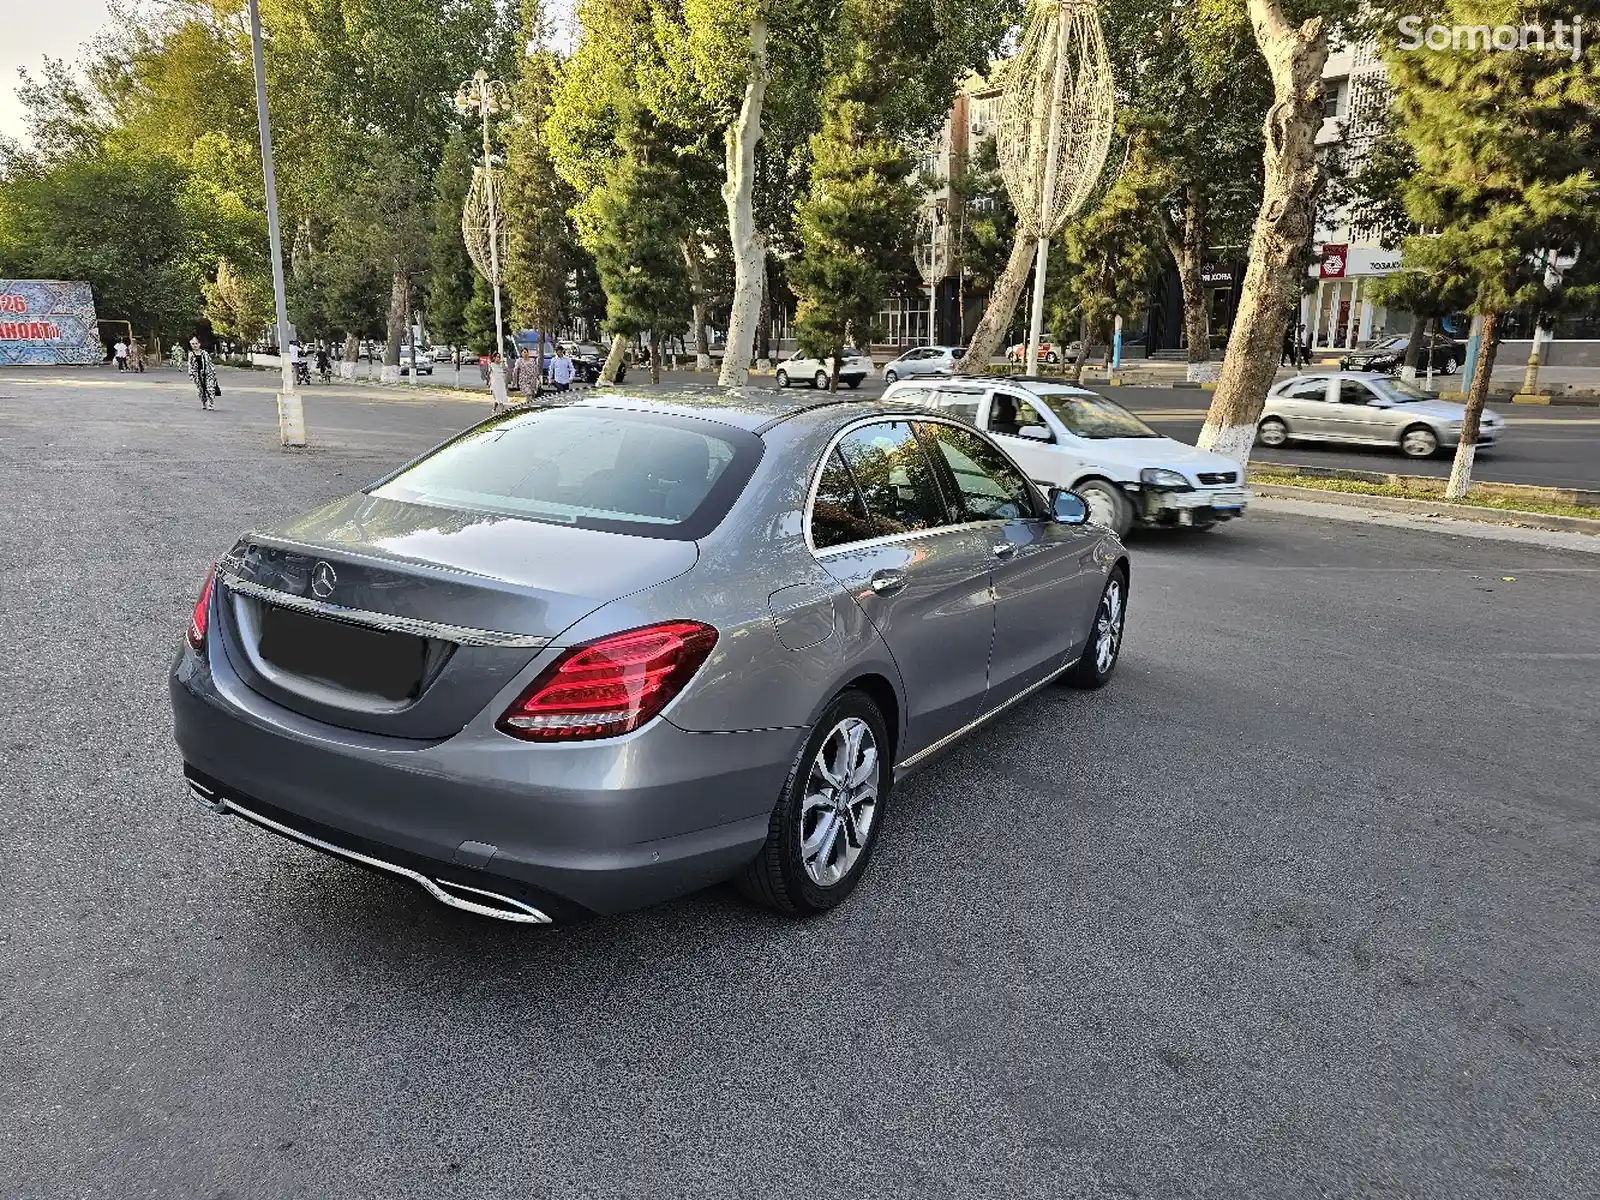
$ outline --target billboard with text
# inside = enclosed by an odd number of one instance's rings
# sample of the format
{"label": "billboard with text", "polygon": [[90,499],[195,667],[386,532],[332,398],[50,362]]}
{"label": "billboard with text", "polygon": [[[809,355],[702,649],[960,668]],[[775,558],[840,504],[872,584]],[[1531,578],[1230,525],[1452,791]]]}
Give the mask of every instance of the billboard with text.
{"label": "billboard with text", "polygon": [[92,291],[88,283],[47,280],[0,280],[0,366],[38,365],[97,364],[103,361],[106,353],[99,335]]}

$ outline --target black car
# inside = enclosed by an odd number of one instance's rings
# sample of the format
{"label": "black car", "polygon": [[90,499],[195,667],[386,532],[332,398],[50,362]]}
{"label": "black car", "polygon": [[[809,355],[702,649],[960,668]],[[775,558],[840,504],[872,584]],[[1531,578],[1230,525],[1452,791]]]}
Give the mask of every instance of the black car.
{"label": "black car", "polygon": [[[1341,370],[1395,373],[1402,367],[1409,342],[1409,335],[1397,334],[1382,338],[1364,348],[1347,353],[1340,361]],[[1418,356],[1417,368],[1420,373],[1429,369],[1428,358],[1432,359],[1432,371],[1445,375],[1453,375],[1465,362],[1465,348],[1463,344],[1443,335],[1428,335],[1424,354]]]}

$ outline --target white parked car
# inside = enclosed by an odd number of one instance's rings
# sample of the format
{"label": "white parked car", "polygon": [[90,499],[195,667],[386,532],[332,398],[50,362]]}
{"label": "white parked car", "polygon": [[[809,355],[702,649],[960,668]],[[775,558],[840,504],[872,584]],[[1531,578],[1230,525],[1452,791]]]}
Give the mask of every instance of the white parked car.
{"label": "white parked car", "polygon": [[[778,364],[776,380],[780,388],[801,384],[809,384],[816,389],[828,389],[833,362],[809,357],[797,349],[793,355]],[[847,348],[840,362],[839,381],[852,389],[858,387],[871,372],[873,363],[854,348]]]}
{"label": "white parked car", "polygon": [[885,365],[884,380],[891,384],[901,379],[937,374],[950,374],[965,352],[965,347],[937,346],[913,348]]}
{"label": "white parked car", "polygon": [[1040,485],[1068,488],[1084,498],[1091,521],[1124,534],[1134,523],[1207,527],[1244,515],[1249,499],[1237,462],[1161,435],[1121,405],[1085,389],[1032,380],[971,378],[933,381],[902,381],[887,388],[884,400],[924,404],[959,417],[998,438],[1015,460]]}
{"label": "white parked car", "polygon": [[[426,351],[418,350],[415,371],[417,375],[432,375],[434,371],[433,361]],[[401,347],[399,366],[401,376],[412,374],[413,363],[412,358],[412,348],[408,345]]]}

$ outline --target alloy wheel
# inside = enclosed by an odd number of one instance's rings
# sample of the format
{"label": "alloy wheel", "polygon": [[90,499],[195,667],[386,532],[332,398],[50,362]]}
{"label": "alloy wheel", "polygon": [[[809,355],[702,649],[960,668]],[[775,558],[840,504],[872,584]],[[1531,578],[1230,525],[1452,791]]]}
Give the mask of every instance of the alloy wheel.
{"label": "alloy wheel", "polygon": [[878,800],[879,754],[870,724],[854,715],[839,722],[823,740],[810,767],[800,807],[800,855],[808,878],[821,888],[835,885],[848,875],[868,843]]}
{"label": "alloy wheel", "polygon": [[1261,444],[1270,447],[1278,447],[1284,445],[1287,440],[1287,431],[1282,422],[1275,419],[1269,419],[1262,422],[1258,429],[1258,438]]}
{"label": "alloy wheel", "polygon": [[1402,451],[1408,456],[1416,458],[1428,458],[1436,452],[1439,444],[1436,436],[1429,430],[1418,427],[1406,430],[1401,443]]}
{"label": "alloy wheel", "polygon": [[1085,487],[1078,492],[1085,504],[1087,511],[1087,523],[1107,528],[1116,528],[1118,515],[1114,499],[1102,489],[1095,487]]}
{"label": "alloy wheel", "polygon": [[1121,580],[1113,576],[1108,584],[1096,615],[1096,631],[1095,652],[1097,669],[1103,675],[1109,672],[1116,659],[1120,647],[1125,619],[1124,599]]}

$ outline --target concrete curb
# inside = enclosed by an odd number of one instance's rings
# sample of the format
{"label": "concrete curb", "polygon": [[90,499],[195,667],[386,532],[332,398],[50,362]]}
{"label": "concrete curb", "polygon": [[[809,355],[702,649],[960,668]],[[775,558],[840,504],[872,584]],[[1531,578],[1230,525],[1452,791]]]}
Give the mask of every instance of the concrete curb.
{"label": "concrete curb", "polygon": [[[1424,486],[1439,482],[1437,477],[1411,475],[1304,464],[1289,464],[1252,459],[1248,464],[1249,473],[1301,476],[1309,478],[1338,479],[1396,486]],[[1600,518],[1600,491],[1525,484],[1485,481],[1474,483],[1473,488],[1480,494],[1581,507],[1595,507]]]}
{"label": "concrete curb", "polygon": [[1335,492],[1314,488],[1272,484],[1251,484],[1251,491],[1260,496],[1333,504],[1340,506],[1480,523],[1600,536],[1600,519],[1565,517],[1435,501]]}

